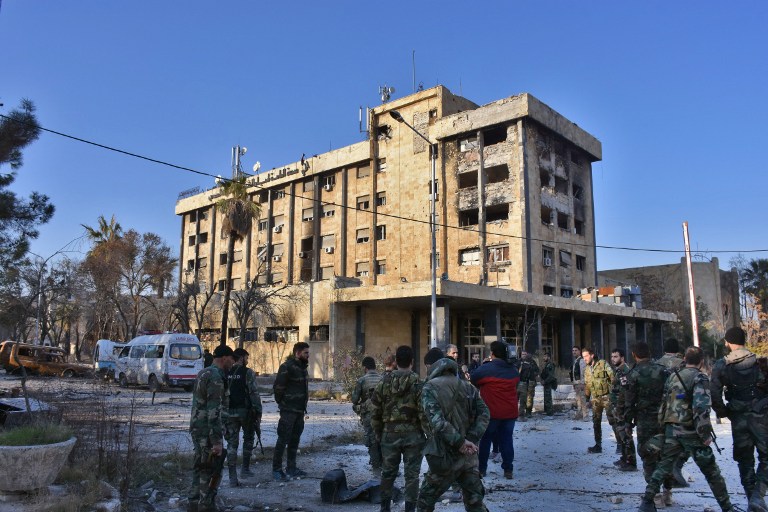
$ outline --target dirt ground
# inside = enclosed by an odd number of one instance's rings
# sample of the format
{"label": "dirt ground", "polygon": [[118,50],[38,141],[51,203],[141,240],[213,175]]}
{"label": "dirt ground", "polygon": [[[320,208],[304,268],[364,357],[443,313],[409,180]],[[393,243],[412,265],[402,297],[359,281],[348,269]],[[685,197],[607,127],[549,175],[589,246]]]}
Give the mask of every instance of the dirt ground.
{"label": "dirt ground", "polygon": [[[612,464],[616,459],[615,446],[607,421],[603,421],[604,453],[595,455],[587,454],[585,449],[593,444],[592,421],[575,421],[564,411],[551,418],[536,413],[526,422],[518,422],[515,428],[515,467],[513,480],[505,480],[499,465],[491,462],[484,483],[487,491],[485,503],[491,512],[571,510],[612,511],[636,510],[644,487],[642,472],[626,473],[617,471]],[[370,470],[357,419],[349,403],[332,400],[312,400],[309,404],[305,431],[302,437],[298,465],[310,475],[306,478],[285,483],[274,482],[271,477],[271,453],[276,439],[277,409],[272,397],[264,394],[263,439],[266,455],[257,448],[252,463],[255,476],[241,480],[242,487],[230,488],[226,472],[219,493],[222,507],[237,512],[253,510],[350,511],[378,511],[378,506],[363,500],[333,506],[320,501],[320,482],[325,472],[339,467],[344,469],[351,489],[374,477]],[[157,393],[155,397],[144,388],[126,389],[82,379],[69,380],[33,378],[28,384],[30,389],[53,389],[88,408],[96,392],[112,403],[135,408],[142,450],[191,453],[191,444],[187,429],[191,400],[190,393],[174,390]],[[675,490],[675,503],[669,510],[703,511],[717,506],[702,475],[691,461],[683,469],[690,482],[690,488]],[[739,483],[737,467],[731,458],[730,424],[726,421],[714,426],[723,455],[716,455],[735,504],[746,508],[746,499]],[[153,504],[142,505],[141,510],[173,511],[183,507],[186,489],[159,489]],[[0,379],[0,394],[18,386],[18,378],[2,375]],[[462,503],[441,503],[437,511],[451,512],[463,510]],[[0,504],[0,510],[36,510],[17,503],[10,507]],[[536,408],[541,409],[541,388],[538,388]],[[314,383],[314,388],[328,387],[326,383]],[[400,476],[395,485],[404,485]],[[426,461],[421,468],[427,470]]]}

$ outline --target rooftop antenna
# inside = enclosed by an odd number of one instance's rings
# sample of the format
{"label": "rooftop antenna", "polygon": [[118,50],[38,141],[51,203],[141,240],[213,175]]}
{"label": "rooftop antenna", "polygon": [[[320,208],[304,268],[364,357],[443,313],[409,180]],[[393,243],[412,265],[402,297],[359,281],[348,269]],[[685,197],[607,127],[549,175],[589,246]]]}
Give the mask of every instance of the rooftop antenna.
{"label": "rooftop antenna", "polygon": [[414,94],[417,91],[416,86],[416,73],[415,54],[415,50],[413,50],[412,53],[412,63],[413,83],[413,90]]}
{"label": "rooftop antenna", "polygon": [[381,99],[382,102],[385,103],[390,100],[391,96],[391,94],[395,92],[395,88],[393,87],[388,87],[385,83],[385,85],[379,87],[379,92]]}
{"label": "rooftop antenna", "polygon": [[369,114],[369,110],[366,106],[365,111],[365,123],[366,129],[363,129],[363,106],[359,106],[359,129],[360,133],[368,133]]}

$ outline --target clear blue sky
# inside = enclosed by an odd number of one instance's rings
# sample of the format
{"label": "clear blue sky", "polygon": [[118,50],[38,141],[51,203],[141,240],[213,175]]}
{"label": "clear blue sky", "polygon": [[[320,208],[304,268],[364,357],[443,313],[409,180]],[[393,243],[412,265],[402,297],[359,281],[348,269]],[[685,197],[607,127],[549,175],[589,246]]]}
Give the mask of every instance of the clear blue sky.
{"label": "clear blue sky", "polygon": [[[416,50],[417,80],[429,87],[439,83],[479,104],[528,91],[597,137],[603,143],[603,161],[594,164],[597,244],[682,250],[682,221],[689,221],[694,250],[767,249],[766,208],[768,177],[765,155],[768,114],[768,2],[645,1],[361,2],[156,1],[106,2],[102,0],[3,0],[0,12],[0,100],[5,114],[25,97],[34,101],[44,127],[201,171],[229,175],[231,146],[239,144],[250,148],[243,161],[246,171],[259,159],[264,170],[358,141],[358,105],[379,105],[378,85],[394,85],[397,98],[412,91],[411,51]],[[35,190],[48,194],[58,210],[31,249],[46,257],[83,232],[80,223],[95,225],[98,215],[115,215],[124,228],[157,232],[178,252],[180,221],[173,213],[178,192],[196,186],[211,187],[213,180],[44,133],[25,153],[25,164],[13,189],[23,194]],[[677,262],[681,255],[598,250],[599,269]],[[723,268],[732,254],[717,255]]]}

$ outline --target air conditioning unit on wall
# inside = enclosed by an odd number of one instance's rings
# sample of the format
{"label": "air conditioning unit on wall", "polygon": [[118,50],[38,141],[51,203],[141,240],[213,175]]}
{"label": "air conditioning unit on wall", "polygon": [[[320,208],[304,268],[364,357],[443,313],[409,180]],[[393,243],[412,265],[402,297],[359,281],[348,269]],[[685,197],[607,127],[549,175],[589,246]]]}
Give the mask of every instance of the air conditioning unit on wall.
{"label": "air conditioning unit on wall", "polygon": [[307,252],[299,252],[298,254],[299,258],[307,258],[308,254]]}
{"label": "air conditioning unit on wall", "polygon": [[273,261],[277,262],[281,261],[281,257],[280,255],[276,255],[274,256],[273,257]]}
{"label": "air conditioning unit on wall", "polygon": [[334,251],[334,247],[327,247],[324,249],[326,254],[332,254]]}
{"label": "air conditioning unit on wall", "polygon": [[333,189],[333,185],[329,183],[329,184],[324,185],[324,189],[327,191],[331,191]]}
{"label": "air conditioning unit on wall", "polygon": [[273,228],[273,232],[276,233],[280,233],[282,230],[282,225],[278,225]]}

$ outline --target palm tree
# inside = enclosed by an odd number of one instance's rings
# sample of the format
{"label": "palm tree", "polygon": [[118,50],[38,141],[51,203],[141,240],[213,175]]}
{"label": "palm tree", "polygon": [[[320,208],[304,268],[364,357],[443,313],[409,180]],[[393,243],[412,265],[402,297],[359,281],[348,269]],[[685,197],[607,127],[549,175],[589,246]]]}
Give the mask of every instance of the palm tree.
{"label": "palm tree", "polygon": [[81,226],[86,229],[86,234],[93,244],[93,248],[89,253],[95,253],[110,245],[121,238],[123,233],[122,226],[116,221],[114,213],[108,223],[103,214],[97,218],[98,226],[94,228],[81,223]]}
{"label": "palm tree", "polygon": [[768,311],[768,259],[754,259],[749,261],[747,266],[743,272],[743,287],[746,292],[754,296],[761,306],[763,311]]}
{"label": "palm tree", "polygon": [[260,211],[259,205],[253,202],[247,190],[247,178],[243,175],[239,175],[233,179],[221,183],[220,188],[222,199],[217,201],[216,208],[222,215],[222,231],[228,233],[227,261],[225,284],[225,291],[223,303],[220,345],[226,345],[228,326],[229,303],[231,290],[232,268],[234,256],[234,246],[235,242],[243,239],[251,230],[254,219],[258,218]]}

